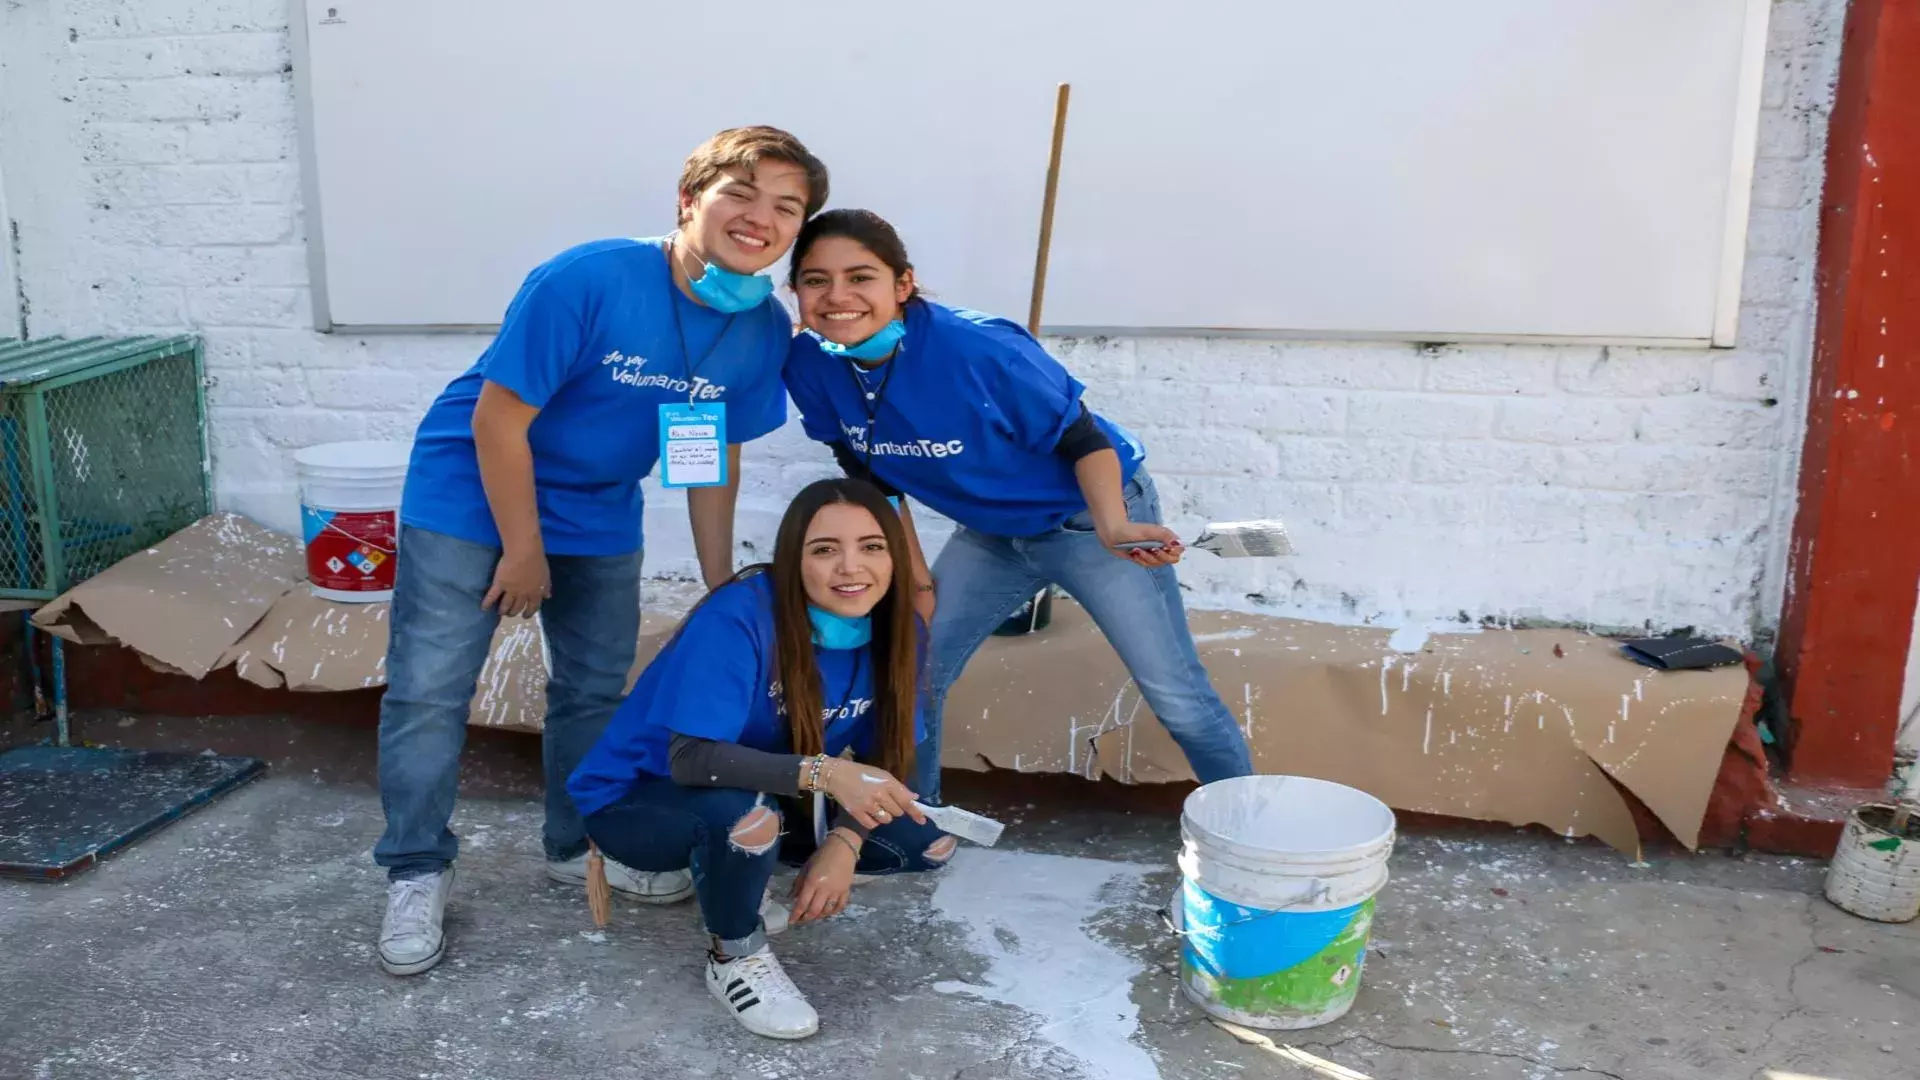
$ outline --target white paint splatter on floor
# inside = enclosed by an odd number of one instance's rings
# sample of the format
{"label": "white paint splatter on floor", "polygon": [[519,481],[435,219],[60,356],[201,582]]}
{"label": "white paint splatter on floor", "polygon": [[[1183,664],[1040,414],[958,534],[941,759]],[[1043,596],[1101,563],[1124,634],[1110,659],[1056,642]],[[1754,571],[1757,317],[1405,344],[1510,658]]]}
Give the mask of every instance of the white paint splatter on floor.
{"label": "white paint splatter on floor", "polygon": [[1011,1005],[1032,1014],[1038,1025],[1033,1033],[1086,1063],[1090,1075],[1121,1080],[1157,1080],[1160,1074],[1151,1057],[1132,1041],[1138,1027],[1138,1009],[1130,997],[1133,980],[1144,970],[1140,964],[1086,933],[1085,922],[1100,910],[1100,894],[1113,882],[1137,881],[1152,868],[1139,864],[1026,853],[966,849],[959,852],[933,895],[936,912],[965,926],[970,948],[990,962],[982,984],[948,981],[934,985],[942,993],[964,993]]}

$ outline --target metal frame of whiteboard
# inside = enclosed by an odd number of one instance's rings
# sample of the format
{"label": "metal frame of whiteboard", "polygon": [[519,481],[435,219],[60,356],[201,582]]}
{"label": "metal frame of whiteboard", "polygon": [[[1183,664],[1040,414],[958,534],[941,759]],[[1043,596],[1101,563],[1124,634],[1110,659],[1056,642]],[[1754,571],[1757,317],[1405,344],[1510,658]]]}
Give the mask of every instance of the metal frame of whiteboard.
{"label": "metal frame of whiteboard", "polygon": [[1716,298],[1711,346],[1730,347],[1736,345],[1737,331],[1761,109],[1771,0],[1747,0],[1743,24],[1744,38],[1734,128],[1733,171],[1728,192],[1719,287]]}
{"label": "metal frame of whiteboard", "polygon": [[[1107,327],[1042,324],[1042,337],[1071,338],[1184,338],[1197,337],[1265,341],[1332,342],[1401,342],[1420,345],[1489,344],[1592,345],[1650,348],[1691,348],[1710,344],[1706,339],[1655,337],[1638,338],[1591,336],[1506,334],[1423,334],[1415,332],[1342,332],[1193,327],[1164,328],[1148,327]],[[355,324],[317,324],[315,329],[326,333],[376,335],[454,336],[493,335],[501,324],[417,325]]]}
{"label": "metal frame of whiteboard", "polygon": [[[1441,333],[1180,327],[1041,324],[1042,334],[1063,337],[1216,337],[1253,340],[1400,341],[1440,344],[1453,343],[1589,344],[1649,347],[1733,347],[1736,343],[1764,78],[1771,0],[1744,0],[1743,32],[1720,263],[1710,336],[1702,338],[1476,333]],[[323,203],[317,171],[310,64],[308,9],[313,0],[298,0],[290,28],[302,187],[308,221],[307,240],[312,312],[317,332],[373,334],[491,334],[500,324],[340,324],[332,321],[326,270]]]}
{"label": "metal frame of whiteboard", "polygon": [[[334,325],[331,318],[326,268],[322,203],[318,173],[310,67],[308,0],[297,0],[289,28],[289,44],[293,70],[302,192],[307,220],[306,236],[310,289],[310,305],[317,332],[351,332],[351,328]],[[383,332],[368,328],[360,332]]]}

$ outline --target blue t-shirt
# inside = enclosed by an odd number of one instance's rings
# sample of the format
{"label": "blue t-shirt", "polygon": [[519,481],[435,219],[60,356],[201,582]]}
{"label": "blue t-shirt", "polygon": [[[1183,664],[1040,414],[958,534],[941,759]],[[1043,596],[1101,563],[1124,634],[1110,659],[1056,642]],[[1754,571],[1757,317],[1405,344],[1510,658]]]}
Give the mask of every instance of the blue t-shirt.
{"label": "blue t-shirt", "polygon": [[[1055,453],[1057,442],[1079,415],[1084,387],[1022,327],[1003,318],[917,300],[906,305],[906,338],[893,360],[861,373],[849,360],[825,353],[810,333],[793,338],[784,372],[785,386],[800,411],[807,436],[824,443],[843,442],[869,463],[875,476],[962,525],[995,536],[1033,536],[1049,531],[1087,508],[1071,463]],[[1142,445],[1119,425],[1095,416],[1121,458],[1124,484],[1144,460]]]}
{"label": "blue t-shirt", "polygon": [[[772,753],[793,753],[776,671],[776,641],[771,577],[764,572],[719,588],[694,610],[677,633],[647,667],[598,740],[568,780],[567,788],[581,814],[590,815],[621,799],[638,778],[670,776],[669,746],[674,733],[732,743]],[[814,649],[822,694],[825,752],[834,756],[851,747],[862,760],[871,756],[876,729],[872,650],[866,646],[850,650]],[[915,744],[924,739],[924,716],[915,709]]]}
{"label": "blue t-shirt", "polygon": [[654,468],[660,448],[659,405],[725,402],[728,442],[745,443],[781,427],[786,414],[779,373],[793,330],[788,313],[773,299],[731,317],[694,302],[673,284],[663,238],[598,240],[563,252],[531,272],[509,307],[497,337],[470,370],[452,382],[430,408],[417,431],[400,514],[405,524],[496,547],[501,544],[480,476],[470,423],[484,382],[496,382],[540,410],[528,430],[544,544],[548,553],[564,555],[626,555],[641,548],[642,480]]}

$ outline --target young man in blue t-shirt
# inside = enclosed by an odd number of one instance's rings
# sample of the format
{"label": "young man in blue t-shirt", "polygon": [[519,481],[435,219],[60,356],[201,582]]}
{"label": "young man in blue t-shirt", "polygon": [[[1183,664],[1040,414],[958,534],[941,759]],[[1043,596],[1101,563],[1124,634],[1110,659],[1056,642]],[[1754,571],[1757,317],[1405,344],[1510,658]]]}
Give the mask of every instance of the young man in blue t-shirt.
{"label": "young man in blue t-shirt", "polygon": [[[401,512],[401,542],[380,733],[379,779],[387,827],[373,854],[389,872],[391,892],[378,946],[382,965],[396,975],[426,971],[444,956],[443,920],[458,844],[449,827],[470,703],[500,617],[540,616],[551,656],[544,738],[546,810],[543,839],[549,877],[584,882],[587,838],[565,782],[621,702],[638,643],[643,478],[660,464],[664,486],[686,488],[692,533],[703,576],[710,589],[730,578],[740,444],[770,433],[786,420],[781,370],[793,329],[764,271],[786,254],[801,224],[827,200],[827,170],[795,137],[772,127],[721,131],[687,158],[679,185],[677,230],[667,238],[598,240],[565,251],[533,270],[512,300],[494,343],[432,404],[416,436]],[[609,862],[609,883],[643,902],[670,903],[692,895],[689,873],[649,874]]]}

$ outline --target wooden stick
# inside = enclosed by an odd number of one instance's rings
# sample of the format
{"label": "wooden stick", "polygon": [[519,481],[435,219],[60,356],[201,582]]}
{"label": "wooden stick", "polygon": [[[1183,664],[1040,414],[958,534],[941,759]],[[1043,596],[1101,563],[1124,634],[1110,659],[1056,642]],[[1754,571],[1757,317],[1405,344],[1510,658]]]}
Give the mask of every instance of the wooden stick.
{"label": "wooden stick", "polygon": [[595,844],[590,839],[587,866],[586,890],[590,916],[597,927],[607,926],[610,914],[611,889],[606,877],[604,857]]}
{"label": "wooden stick", "polygon": [[1040,232],[1033,279],[1028,324],[1029,333],[1039,336],[1046,278],[1069,98],[1070,84],[1060,83],[1057,92],[1049,164],[1047,173]]}

